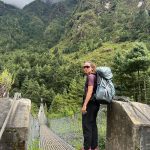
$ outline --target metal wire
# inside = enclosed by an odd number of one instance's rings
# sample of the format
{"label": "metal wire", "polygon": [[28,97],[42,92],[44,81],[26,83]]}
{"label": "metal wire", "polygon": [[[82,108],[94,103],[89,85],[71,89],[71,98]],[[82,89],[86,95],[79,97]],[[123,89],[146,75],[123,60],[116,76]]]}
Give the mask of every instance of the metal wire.
{"label": "metal wire", "polygon": [[15,95],[10,108],[7,115],[5,120],[0,131],[0,141],[2,137],[2,136],[4,132],[9,119],[12,111],[15,105],[16,101],[18,97],[18,96],[16,93]]}
{"label": "metal wire", "polygon": [[[83,136],[81,118],[81,114],[79,113],[73,116],[69,117],[65,117],[58,119],[52,119],[48,120],[50,129],[56,134],[63,139],[68,143],[74,147],[76,147],[78,145],[82,145],[83,141]],[[97,118],[97,122],[99,137],[99,142],[102,138],[105,139],[106,137],[106,111],[107,109],[105,105],[103,105],[99,111]]]}
{"label": "metal wire", "polygon": [[49,129],[47,125],[47,119],[44,112],[44,108],[43,104],[41,104],[38,116],[39,120],[40,130],[40,148],[43,150],[76,150],[64,140],[58,136],[59,135],[54,134],[54,132]]}

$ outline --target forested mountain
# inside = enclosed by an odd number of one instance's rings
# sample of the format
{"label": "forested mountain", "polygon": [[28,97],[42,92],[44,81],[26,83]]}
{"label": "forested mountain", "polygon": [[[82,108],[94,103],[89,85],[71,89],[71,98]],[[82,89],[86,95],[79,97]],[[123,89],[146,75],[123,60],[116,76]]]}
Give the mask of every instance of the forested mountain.
{"label": "forested mountain", "polygon": [[[142,98],[148,102],[145,96],[140,93],[145,86],[149,87],[149,60],[150,38],[150,0],[94,0],[64,0],[53,3],[51,0],[36,0],[29,4],[22,9],[19,9],[10,5],[4,4],[1,0],[0,3],[0,70],[2,72],[7,69],[13,76],[14,80],[10,93],[12,94],[16,91],[21,92],[23,96],[31,99],[35,103],[39,105],[41,97],[47,103],[48,107],[52,105],[51,112],[56,112],[65,115],[72,114],[81,108],[79,106],[82,100],[83,77],[81,68],[81,64],[86,60],[92,60],[98,65],[110,65],[114,71],[114,80],[119,94],[124,94],[137,99]],[[128,68],[131,67],[130,59],[135,60],[134,57],[138,58],[139,63],[145,64],[144,69],[141,66],[133,71]],[[138,92],[129,93],[127,89],[133,89]],[[140,78],[140,87],[136,80]],[[138,54],[135,56],[131,54],[133,53]],[[131,82],[134,77],[135,81],[131,83]],[[128,52],[131,52],[130,58]],[[141,72],[137,76],[137,72]],[[125,80],[124,84],[121,83]],[[136,44],[133,42],[139,42]]]}
{"label": "forested mountain", "polygon": [[[21,48],[31,44],[36,43],[35,41],[39,41],[47,47],[49,48],[53,46],[58,42],[63,35],[66,39],[70,40],[68,46],[66,46],[70,51],[74,51],[78,49],[81,49],[82,45],[87,45],[86,41],[94,41],[94,48],[100,44],[100,40],[105,41],[110,41],[119,42],[139,39],[144,40],[148,38],[150,26],[149,18],[150,10],[150,6],[149,1],[142,1],[136,0],[132,1],[114,0],[107,1],[99,0],[82,0],[78,1],[74,0],[68,0],[57,3],[51,3],[51,1],[44,2],[40,0],[36,0],[23,8],[23,10],[18,9],[12,6],[4,4],[3,2],[0,2],[0,9],[1,35],[2,35],[0,40],[1,50],[12,50],[17,48]],[[78,48],[75,47],[78,45]]]}

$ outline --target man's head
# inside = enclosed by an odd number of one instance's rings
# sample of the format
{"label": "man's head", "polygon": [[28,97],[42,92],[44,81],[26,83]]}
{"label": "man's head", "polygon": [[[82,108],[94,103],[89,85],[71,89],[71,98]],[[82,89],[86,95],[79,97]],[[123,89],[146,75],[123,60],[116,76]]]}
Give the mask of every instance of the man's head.
{"label": "man's head", "polygon": [[85,74],[88,74],[95,73],[96,69],[96,67],[94,63],[87,61],[89,62],[85,62],[83,66],[83,70]]}

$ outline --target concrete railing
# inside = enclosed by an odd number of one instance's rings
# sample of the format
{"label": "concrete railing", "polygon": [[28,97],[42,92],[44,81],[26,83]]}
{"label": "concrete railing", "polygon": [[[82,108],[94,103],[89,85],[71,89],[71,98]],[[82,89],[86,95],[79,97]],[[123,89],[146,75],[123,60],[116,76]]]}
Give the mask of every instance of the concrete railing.
{"label": "concrete railing", "polygon": [[[29,121],[31,105],[31,101],[27,99],[19,99],[18,101],[17,99],[12,110],[8,121],[4,132],[0,141],[0,150],[26,150],[27,148],[27,141],[28,135]],[[11,105],[13,101],[12,99],[0,99],[0,129],[2,128],[3,124],[8,113],[11,107]]]}
{"label": "concrete railing", "polygon": [[[109,107],[108,105],[107,120],[107,127],[106,150],[150,150],[150,106],[148,105],[135,102],[131,102],[113,101],[113,102]],[[20,99],[15,102],[15,103],[14,107],[9,118],[6,128],[1,140],[0,141],[0,150],[26,150],[27,148],[27,144],[28,132],[30,121],[30,117],[31,101],[27,99]],[[0,130],[2,127],[4,122],[12,103],[12,99],[0,99]],[[45,122],[45,118],[43,121],[42,119],[41,125],[44,126]],[[44,110],[40,110],[39,117],[42,113],[43,115]],[[44,131],[48,132],[46,131],[44,127]],[[44,134],[41,135],[45,135],[45,132]]]}
{"label": "concrete railing", "polygon": [[106,146],[106,150],[150,150],[150,106],[148,105],[135,102],[129,102],[113,101],[113,102],[109,107],[108,105],[107,122],[107,135]]}

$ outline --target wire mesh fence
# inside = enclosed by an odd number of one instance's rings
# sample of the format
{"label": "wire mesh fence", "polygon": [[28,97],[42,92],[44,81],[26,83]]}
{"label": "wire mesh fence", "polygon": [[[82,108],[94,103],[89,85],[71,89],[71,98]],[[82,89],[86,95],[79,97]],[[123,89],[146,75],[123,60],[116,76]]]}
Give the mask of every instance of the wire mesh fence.
{"label": "wire mesh fence", "polygon": [[[72,116],[60,118],[58,119],[49,119],[48,122],[50,130],[53,132],[70,145],[71,145],[77,150],[78,150],[82,147],[83,143],[82,124],[82,117],[81,113],[77,113]],[[31,116],[30,117],[30,123],[28,141],[28,150],[38,150],[39,148],[39,126],[40,128],[39,124],[38,119]],[[101,107],[98,114],[97,121],[98,130],[99,136],[99,147],[102,149],[100,150],[104,150],[105,146],[106,130],[106,119],[107,107],[105,106],[101,106]]]}
{"label": "wire mesh fence", "polygon": [[29,132],[28,136],[27,149],[30,150],[38,150],[39,146],[39,124],[38,119],[33,117],[34,116],[30,115],[30,121]]}
{"label": "wire mesh fence", "polygon": [[[83,144],[82,124],[82,121],[81,114],[79,113],[69,117],[65,117],[58,119],[52,119],[48,120],[50,129],[56,134],[63,139],[69,144],[71,145],[77,150],[81,148]],[[107,110],[106,106],[101,106],[101,107],[98,114],[97,121],[98,130],[99,136],[99,147],[102,149],[106,148],[105,147],[106,129],[106,114]]]}

